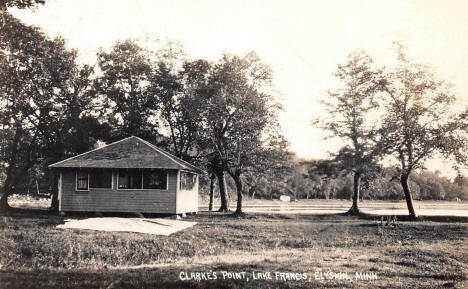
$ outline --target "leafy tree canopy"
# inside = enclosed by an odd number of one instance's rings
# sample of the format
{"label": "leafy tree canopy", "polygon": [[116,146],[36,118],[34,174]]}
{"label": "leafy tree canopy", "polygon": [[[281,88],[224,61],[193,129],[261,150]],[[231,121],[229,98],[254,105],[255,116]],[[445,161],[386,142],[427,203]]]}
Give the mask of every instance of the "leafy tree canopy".
{"label": "leafy tree canopy", "polygon": [[33,8],[34,8],[45,3],[45,0],[0,0],[0,10],[6,10],[7,8],[11,8],[15,7],[20,9]]}

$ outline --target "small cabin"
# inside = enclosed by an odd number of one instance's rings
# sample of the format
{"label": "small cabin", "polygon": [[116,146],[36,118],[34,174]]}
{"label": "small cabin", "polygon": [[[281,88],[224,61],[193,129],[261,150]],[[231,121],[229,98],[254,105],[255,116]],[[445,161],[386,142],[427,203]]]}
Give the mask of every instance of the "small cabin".
{"label": "small cabin", "polygon": [[59,211],[64,212],[127,212],[173,214],[196,213],[198,209],[198,180],[199,174],[204,174],[202,170],[138,137],[133,136],[50,165],[49,167],[58,170],[59,177],[58,186]]}

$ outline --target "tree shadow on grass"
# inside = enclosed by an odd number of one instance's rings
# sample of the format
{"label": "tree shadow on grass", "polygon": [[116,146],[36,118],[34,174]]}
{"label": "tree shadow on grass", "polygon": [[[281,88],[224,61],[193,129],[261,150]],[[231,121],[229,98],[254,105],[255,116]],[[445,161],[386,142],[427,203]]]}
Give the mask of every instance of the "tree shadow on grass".
{"label": "tree shadow on grass", "polygon": [[19,217],[43,216],[58,216],[58,212],[54,210],[50,209],[42,208],[24,208],[10,207],[8,211],[0,211],[0,216]]}
{"label": "tree shadow on grass", "polygon": [[468,217],[462,216],[418,216],[415,220],[408,215],[378,215],[363,213],[359,213],[358,217],[365,220],[380,221],[386,221],[389,219],[396,218],[397,221],[406,222],[424,222],[428,221],[433,222],[437,222],[460,223],[468,223]]}
{"label": "tree shadow on grass", "polygon": [[281,219],[288,220],[295,219],[319,221],[331,221],[342,222],[352,220],[356,220],[381,221],[385,222],[394,218],[399,222],[428,222],[455,223],[468,223],[468,217],[464,216],[419,216],[415,219],[413,219],[407,215],[379,215],[364,213],[361,212],[355,215],[350,215],[346,212],[342,213],[305,214],[279,214],[257,213],[250,213],[236,214],[232,212],[202,211],[194,218],[204,217],[210,219],[243,219],[247,220],[252,219]]}
{"label": "tree shadow on grass", "polygon": [[[462,216],[419,216],[416,220],[412,219],[407,215],[378,215],[359,212],[357,215],[350,215],[346,213],[306,214],[279,214],[257,213],[249,213],[235,214],[231,212],[202,211],[197,215],[188,217],[187,219],[196,219],[201,217],[211,219],[283,219],[287,220],[294,219],[299,219],[320,221],[323,220],[330,221],[334,220],[338,222],[346,220],[357,219],[373,221],[381,221],[385,222],[389,219],[396,218],[398,222],[423,222],[427,221],[434,222],[461,223],[468,223],[468,217]],[[8,212],[0,211],[0,216],[6,216],[18,218],[31,217],[61,217],[58,211],[52,209],[40,208],[23,208],[11,207]],[[97,213],[93,212],[74,212],[66,214],[66,217],[80,219],[94,217],[119,217],[128,218],[143,217],[137,213],[113,212]],[[145,214],[145,217],[153,218],[160,217],[162,218],[170,216],[166,214]]]}
{"label": "tree shadow on grass", "polygon": [[[141,213],[121,212],[68,212],[63,216],[56,210],[49,208],[26,208],[10,207],[9,211],[0,211],[0,216],[5,216],[17,218],[27,218],[34,217],[38,218],[43,217],[57,217],[62,219],[67,218],[78,219],[82,219],[96,217],[117,217],[128,218],[143,217]],[[160,217],[165,217],[170,216],[167,214],[145,214],[145,217],[153,218]]]}

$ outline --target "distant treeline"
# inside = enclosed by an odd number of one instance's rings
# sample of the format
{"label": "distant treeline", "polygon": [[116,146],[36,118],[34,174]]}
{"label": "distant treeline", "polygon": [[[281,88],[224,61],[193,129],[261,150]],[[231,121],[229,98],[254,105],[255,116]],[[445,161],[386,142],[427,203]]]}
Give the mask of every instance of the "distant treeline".
{"label": "distant treeline", "polygon": [[[291,164],[290,168],[281,175],[274,175],[257,177],[249,176],[244,194],[248,197],[262,199],[278,199],[280,195],[288,195],[297,199],[351,199],[353,192],[353,177],[350,173],[332,177],[318,174],[314,172],[315,162],[299,161]],[[441,175],[439,171],[420,170],[412,175],[408,183],[416,200],[445,200],[449,201],[462,200],[468,200],[468,177],[460,175],[451,180]],[[361,200],[404,200],[404,195],[396,173],[396,168],[386,167],[371,176],[364,178],[361,190]],[[201,194],[209,194],[209,183],[201,181]],[[228,180],[229,192],[235,192],[235,184]]]}

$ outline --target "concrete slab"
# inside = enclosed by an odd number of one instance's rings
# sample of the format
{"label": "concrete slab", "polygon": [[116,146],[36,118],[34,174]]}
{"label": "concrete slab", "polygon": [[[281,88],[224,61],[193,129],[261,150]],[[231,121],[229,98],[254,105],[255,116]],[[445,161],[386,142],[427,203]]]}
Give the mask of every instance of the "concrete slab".
{"label": "concrete slab", "polygon": [[57,228],[62,229],[82,229],[102,231],[125,232],[133,232],[167,236],[171,234],[190,227],[194,226],[197,222],[191,222],[158,218],[130,218],[108,217],[101,217],[97,218],[90,218],[79,220],[69,219],[65,220],[65,224],[58,225]]}

